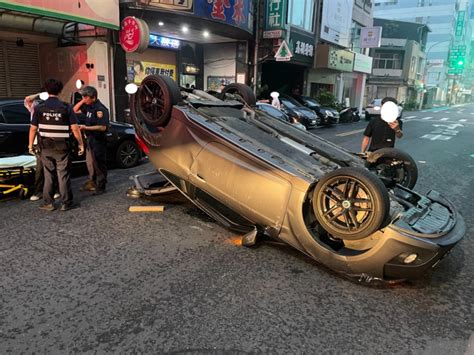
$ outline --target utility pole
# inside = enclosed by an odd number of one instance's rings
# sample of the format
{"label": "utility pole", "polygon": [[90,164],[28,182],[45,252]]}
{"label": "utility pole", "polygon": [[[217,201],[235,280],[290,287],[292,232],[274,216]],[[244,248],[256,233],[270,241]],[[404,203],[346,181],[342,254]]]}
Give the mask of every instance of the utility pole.
{"label": "utility pole", "polygon": [[254,59],[253,82],[253,90],[255,95],[257,95],[258,75],[258,64],[259,43],[260,45],[259,36],[259,31],[260,25],[259,27],[260,19],[260,8],[261,4],[258,0],[257,3],[256,16],[255,37]]}

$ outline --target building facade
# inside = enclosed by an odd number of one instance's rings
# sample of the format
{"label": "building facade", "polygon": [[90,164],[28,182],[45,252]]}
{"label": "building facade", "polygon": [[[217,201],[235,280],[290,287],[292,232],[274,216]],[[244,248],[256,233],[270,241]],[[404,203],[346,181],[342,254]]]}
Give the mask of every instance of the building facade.
{"label": "building facade", "polygon": [[374,59],[373,71],[367,82],[367,93],[369,100],[377,98],[382,98],[387,96],[396,98],[400,102],[404,102],[407,107],[418,108],[420,101],[425,98],[427,102],[431,101],[429,95],[424,96],[424,89],[423,80],[426,60],[425,49],[429,29],[426,25],[399,21],[380,19],[375,18],[374,25],[382,27],[382,40],[380,48],[375,48],[371,50],[371,55]]}
{"label": "building facade", "polygon": [[113,76],[110,69],[113,58],[111,43],[111,33],[119,28],[119,9],[117,3],[96,1],[55,2],[44,0],[30,0],[27,5],[21,0],[0,1],[0,97],[23,98],[27,95],[39,92],[44,81],[51,77],[61,80],[64,86],[61,98],[68,103],[76,90],[75,83],[79,78],[89,85],[97,87],[101,101],[108,107],[113,106]]}
{"label": "building facade", "polygon": [[[462,56],[469,56],[471,34],[470,15],[471,7],[471,0],[396,0],[374,0],[374,17],[424,24],[429,26],[431,30],[428,36],[426,48],[427,66],[425,81],[425,87],[427,91],[432,93],[433,102],[442,104],[455,101],[456,95],[455,90],[463,80],[463,65],[458,65],[461,61],[457,59],[458,53]],[[450,52],[456,53],[450,56]]]}
{"label": "building facade", "polygon": [[372,2],[368,0],[339,0],[333,1],[325,0],[320,4],[318,16],[318,49],[314,66],[309,73],[308,80],[309,84],[308,91],[313,97],[323,90],[332,92],[337,98],[337,100],[345,105],[362,109],[366,102],[365,85],[367,76],[372,70],[372,58],[368,55],[368,51],[360,47],[360,39],[361,29],[365,27],[371,27],[373,23]]}

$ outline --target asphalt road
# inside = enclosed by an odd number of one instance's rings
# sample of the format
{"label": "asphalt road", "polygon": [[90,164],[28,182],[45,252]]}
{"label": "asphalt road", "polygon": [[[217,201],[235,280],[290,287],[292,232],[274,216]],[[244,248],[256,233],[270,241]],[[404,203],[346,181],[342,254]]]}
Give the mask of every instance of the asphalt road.
{"label": "asphalt road", "polygon": [[[128,199],[125,195],[129,175],[150,171],[152,166],[145,164],[130,170],[111,170],[108,193],[98,197],[76,192],[81,208],[72,211],[47,213],[37,209],[39,204],[26,201],[0,202],[0,353],[174,353],[178,354],[263,353],[371,353],[470,354],[474,352],[473,282],[474,262],[473,231],[474,105],[449,110],[405,113],[405,137],[396,145],[410,153],[419,164],[420,178],[416,190],[423,193],[433,188],[443,192],[458,206],[466,221],[468,230],[465,239],[440,264],[435,271],[421,280],[392,287],[365,287],[341,278],[291,248],[268,242],[253,250],[238,246],[239,237],[219,226],[179,196],[169,196],[156,201]],[[365,122],[312,131],[358,152]],[[128,213],[128,206],[136,204],[162,204],[166,206],[165,213]],[[83,181],[82,177],[73,181],[75,192]]]}

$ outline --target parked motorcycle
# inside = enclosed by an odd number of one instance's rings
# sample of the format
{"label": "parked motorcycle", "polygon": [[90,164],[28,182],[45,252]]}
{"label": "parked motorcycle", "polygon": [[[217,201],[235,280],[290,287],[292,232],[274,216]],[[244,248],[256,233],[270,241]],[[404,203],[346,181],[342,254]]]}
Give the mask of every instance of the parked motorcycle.
{"label": "parked motorcycle", "polygon": [[339,113],[339,123],[347,123],[356,122],[360,121],[360,116],[359,111],[357,108],[353,107],[344,107]]}

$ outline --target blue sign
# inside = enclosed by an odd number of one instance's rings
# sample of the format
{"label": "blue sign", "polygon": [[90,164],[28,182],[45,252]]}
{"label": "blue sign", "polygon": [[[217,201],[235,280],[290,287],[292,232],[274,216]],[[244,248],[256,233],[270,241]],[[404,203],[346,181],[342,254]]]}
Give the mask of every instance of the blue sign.
{"label": "blue sign", "polygon": [[195,15],[201,17],[235,26],[240,28],[249,32],[253,32],[253,0],[195,0]]}
{"label": "blue sign", "polygon": [[158,35],[152,34],[150,34],[149,39],[149,45],[150,47],[154,47],[172,49],[179,49],[181,44],[181,41],[177,39],[174,39]]}

